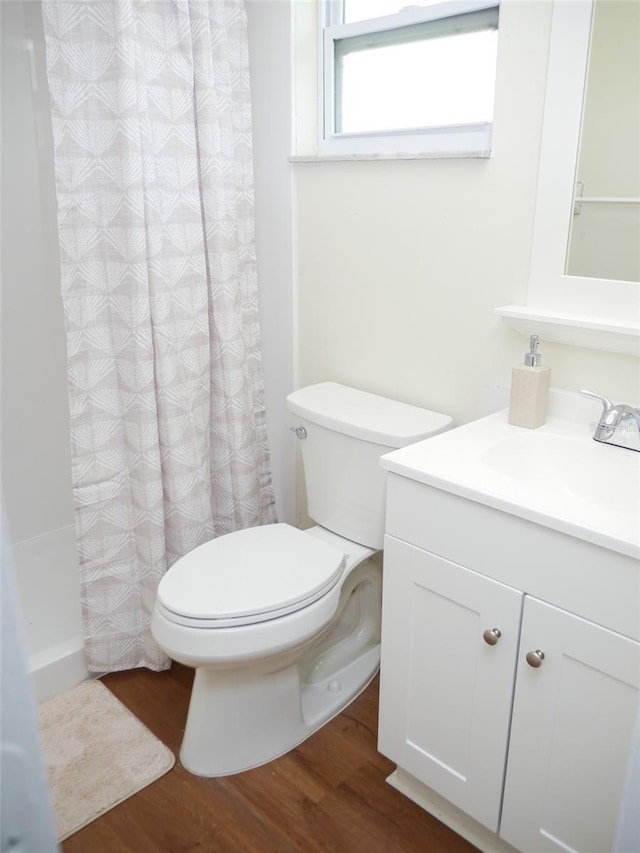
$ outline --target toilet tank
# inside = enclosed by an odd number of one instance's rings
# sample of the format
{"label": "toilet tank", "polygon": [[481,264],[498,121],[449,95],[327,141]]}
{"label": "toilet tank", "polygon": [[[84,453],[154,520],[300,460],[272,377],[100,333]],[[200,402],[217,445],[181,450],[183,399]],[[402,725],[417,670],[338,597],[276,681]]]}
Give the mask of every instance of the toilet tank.
{"label": "toilet tank", "polygon": [[452,419],[448,416],[331,382],[325,382],[302,388],[287,397],[287,406],[294,417],[291,422],[294,428],[303,427],[306,435],[299,434],[305,479],[309,515],[318,525],[359,544],[376,549],[382,549],[384,532],[386,472],[380,466],[380,457],[385,453],[445,431],[452,426]]}

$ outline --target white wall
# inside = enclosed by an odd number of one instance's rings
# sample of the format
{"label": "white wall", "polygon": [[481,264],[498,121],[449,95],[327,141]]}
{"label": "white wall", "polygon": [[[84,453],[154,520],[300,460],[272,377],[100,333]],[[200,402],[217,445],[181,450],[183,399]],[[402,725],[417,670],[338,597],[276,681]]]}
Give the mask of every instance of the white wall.
{"label": "white wall", "polygon": [[291,147],[292,120],[291,5],[281,0],[246,0],[253,109],[254,171],[256,210],[256,233],[265,391],[273,480],[279,521],[293,523],[295,516],[295,467],[294,440],[288,429],[286,397],[294,388],[293,319],[293,196],[292,169],[287,160]]}
{"label": "white wall", "polygon": [[66,383],[66,350],[60,293],[51,130],[45,72],[42,27],[38,3],[6,1],[0,4],[2,47],[2,274],[1,439],[3,496],[19,591],[26,624],[27,651],[40,698],[53,694],[56,682],[74,683],[85,676],[80,609],[79,584],[71,490],[69,424]]}
{"label": "white wall", "polygon": [[[499,60],[493,154],[489,161],[450,160],[296,163],[300,385],[328,378],[451,414],[457,423],[467,422],[506,402],[504,390],[509,383],[511,366],[522,361],[527,339],[510,330],[492,313],[495,306],[523,302],[528,278],[551,11],[550,2],[507,0],[501,6]],[[552,367],[552,385],[572,391],[586,386],[619,400],[640,401],[638,359],[543,342],[540,347],[544,361]],[[308,68],[302,68],[301,85],[308,85]]]}
{"label": "white wall", "polygon": [[2,218],[3,232],[2,273],[2,391],[3,477],[12,539],[19,541],[73,523],[70,492],[68,408],[66,398],[66,358],[59,281],[51,129],[47,120],[48,98],[41,88],[44,79],[43,54],[34,43],[41,39],[36,4],[2,2]]}

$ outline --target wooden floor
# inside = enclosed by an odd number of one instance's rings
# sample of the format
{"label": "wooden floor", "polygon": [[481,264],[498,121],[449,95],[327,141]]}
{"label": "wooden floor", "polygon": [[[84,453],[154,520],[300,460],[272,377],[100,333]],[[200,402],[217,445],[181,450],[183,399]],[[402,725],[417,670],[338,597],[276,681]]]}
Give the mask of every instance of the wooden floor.
{"label": "wooden floor", "polygon": [[[344,712],[287,755],[260,768],[230,777],[206,779],[189,774],[178,762],[170,772],[63,842],[63,853],[165,853],[254,851],[258,853],[316,853],[471,853],[476,849],[384,782],[395,766],[377,752],[376,744],[378,679]],[[107,675],[102,682],[178,756],[188,704],[193,671],[175,664],[170,671],[156,674],[144,669]]]}

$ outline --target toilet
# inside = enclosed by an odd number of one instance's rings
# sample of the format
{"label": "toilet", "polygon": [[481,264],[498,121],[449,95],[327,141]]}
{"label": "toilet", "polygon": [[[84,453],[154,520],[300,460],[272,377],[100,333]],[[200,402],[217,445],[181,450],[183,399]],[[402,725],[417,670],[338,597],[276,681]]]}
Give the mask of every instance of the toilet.
{"label": "toilet", "polygon": [[286,399],[303,461],[309,514],[317,526],[302,531],[283,522],[242,530],[206,542],[176,561],[159,583],[151,627],[156,642],[170,658],[196,669],[180,758],[187,771],[203,776],[224,776],[259,766],[291,750],[348,705],[369,683],[379,668],[382,576],[379,552],[384,544],[385,474],[379,463],[380,455],[451,428],[450,417],[331,382],[301,388]]}

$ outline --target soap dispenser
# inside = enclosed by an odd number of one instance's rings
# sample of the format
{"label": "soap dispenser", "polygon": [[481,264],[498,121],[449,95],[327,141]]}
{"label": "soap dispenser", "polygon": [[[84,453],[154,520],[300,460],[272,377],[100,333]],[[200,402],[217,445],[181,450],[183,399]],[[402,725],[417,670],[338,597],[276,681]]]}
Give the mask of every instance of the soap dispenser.
{"label": "soap dispenser", "polygon": [[524,363],[513,368],[510,396],[509,417],[509,423],[518,426],[532,429],[543,425],[546,420],[551,371],[549,367],[540,365],[540,355],[537,351],[539,340],[538,335],[531,335],[530,340],[530,350],[525,354]]}

